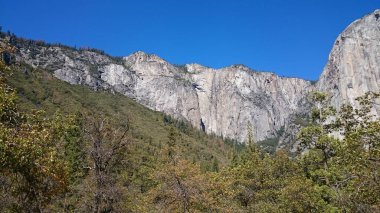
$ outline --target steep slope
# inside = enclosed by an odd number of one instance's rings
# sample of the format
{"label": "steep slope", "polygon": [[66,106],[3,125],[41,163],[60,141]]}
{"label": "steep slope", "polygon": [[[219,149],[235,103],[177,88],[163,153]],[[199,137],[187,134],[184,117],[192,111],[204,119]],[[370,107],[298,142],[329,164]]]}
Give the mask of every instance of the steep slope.
{"label": "steep slope", "polygon": [[244,142],[248,123],[252,125],[256,139],[261,140],[270,137],[275,137],[277,133],[286,122],[287,118],[297,110],[299,102],[309,89],[310,83],[301,79],[289,78],[281,78],[272,73],[256,72],[246,67],[239,65],[224,68],[217,70],[194,64],[186,65],[181,69],[170,64],[154,55],[139,52],[125,58],[127,67],[136,73],[138,77],[135,88],[137,101],[155,110],[162,111],[188,120],[195,126],[199,126],[209,133],[214,133],[239,140]]}
{"label": "steep slope", "polygon": [[19,102],[24,111],[39,109],[45,110],[48,115],[55,113],[58,110],[64,113],[83,113],[84,115],[95,113],[103,115],[106,118],[112,120],[116,124],[123,124],[126,119],[130,120],[131,130],[131,135],[134,141],[131,145],[131,154],[134,158],[129,160],[134,161],[132,165],[136,165],[136,169],[139,169],[139,164],[146,164],[140,160],[145,158],[152,161],[160,148],[166,144],[171,128],[174,128],[178,138],[177,148],[187,160],[199,162],[206,170],[211,166],[212,160],[217,159],[221,166],[225,165],[229,162],[228,158],[233,151],[231,144],[227,144],[220,138],[213,136],[209,136],[193,128],[187,123],[179,122],[174,120],[160,112],[155,112],[137,103],[129,98],[119,94],[114,95],[107,92],[96,92],[83,85],[72,85],[54,78],[51,73],[38,69],[34,69],[26,65],[12,67],[15,71],[8,78],[10,85],[15,88],[19,96]]}
{"label": "steep slope", "polygon": [[198,85],[197,93],[199,98],[201,116],[208,132],[215,132],[219,135],[222,135],[244,141],[247,134],[247,125],[251,124],[256,140],[264,140],[264,139],[277,136],[277,132],[285,125],[290,115],[296,112],[299,107],[298,105],[307,92],[310,86],[309,82],[300,79],[290,78],[282,78],[272,73],[259,72],[255,72],[244,66],[233,66],[217,70],[206,69],[190,76],[194,83]]}
{"label": "steep slope", "polygon": [[[356,106],[355,98],[360,96],[369,91],[380,91],[380,10],[377,10],[372,13],[362,18],[355,21],[346,28],[337,38],[329,56],[328,62],[317,84],[317,89],[321,91],[327,92],[332,95],[332,104],[337,107],[343,103],[347,103]],[[380,109],[376,104],[377,110]]]}
{"label": "steep slope", "polygon": [[181,67],[175,66],[154,55],[138,52],[122,59],[117,59],[93,50],[79,50],[57,45],[48,45],[43,43],[20,39],[15,37],[4,37],[18,48],[16,60],[20,63],[26,63],[34,67],[39,67],[53,72],[55,77],[71,84],[80,84],[87,85],[96,90],[103,89],[121,93],[154,110],[164,112],[177,118],[187,120],[194,126],[207,132],[234,139],[243,142],[247,134],[247,126],[251,124],[256,140],[263,140],[269,138],[278,137],[278,133],[283,127],[291,115],[297,112],[302,99],[311,88],[310,82],[301,79],[280,77],[272,73],[256,72],[244,66],[238,65],[224,68],[217,70],[194,64],[186,65]]}
{"label": "steep slope", "polygon": [[114,58],[96,50],[82,49],[78,50],[60,45],[51,45],[40,42],[20,39],[16,37],[2,34],[2,41],[7,40],[18,48],[16,59],[19,63],[26,63],[34,67],[39,67],[53,72],[55,77],[71,84],[78,84],[87,85],[96,90],[108,90],[125,95],[150,108],[190,122],[193,126],[209,133],[214,133],[221,136],[235,139],[241,142],[245,141],[248,125],[252,126],[255,139],[259,141],[276,138],[283,145],[293,139],[296,131],[304,121],[300,121],[299,116],[307,113],[310,107],[306,98],[308,93],[315,89],[332,94],[332,104],[338,107],[343,103],[357,104],[353,100],[367,91],[380,91],[380,9],[352,23],[338,38],[332,50],[327,64],[316,86],[307,81],[301,79],[280,77],[272,73],[262,72],[256,72],[242,65],[236,65],[216,70],[196,64],[190,64],[182,66],[175,66],[155,55],[138,52],[123,58]]}

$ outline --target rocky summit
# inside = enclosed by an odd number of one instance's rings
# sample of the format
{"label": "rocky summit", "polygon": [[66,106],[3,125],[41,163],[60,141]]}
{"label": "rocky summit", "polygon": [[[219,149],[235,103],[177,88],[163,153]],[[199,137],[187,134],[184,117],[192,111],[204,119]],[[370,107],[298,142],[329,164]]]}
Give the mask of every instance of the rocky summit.
{"label": "rocky summit", "polygon": [[[344,103],[348,103],[354,106],[358,104],[354,99],[368,91],[380,92],[380,10],[377,10],[372,13],[360,19],[355,21],[346,28],[338,37],[335,42],[326,66],[317,84],[316,89],[328,93],[332,95],[332,104],[337,107]],[[379,116],[379,105],[374,105]]]}
{"label": "rocky summit", "polygon": [[286,144],[300,126],[296,121],[299,116],[308,113],[309,105],[306,97],[310,91],[315,89],[332,94],[332,104],[338,106],[346,102],[355,104],[354,99],[368,91],[379,91],[380,85],[380,9],[376,11],[352,23],[336,40],[326,66],[320,78],[315,85],[304,79],[280,77],[273,73],[255,71],[243,65],[235,65],[219,69],[215,69],[196,64],[188,64],[181,66],[174,65],[155,55],[138,52],[126,57],[120,58],[111,57],[101,52],[90,49],[83,49],[79,50],[60,45],[50,45],[44,43],[18,39],[13,39],[12,44],[17,47],[16,60],[20,62],[51,71],[57,78],[72,84],[80,84],[87,85],[96,90],[104,89],[120,93],[132,98],[141,104],[154,110],[163,112],[173,116],[178,119],[184,119],[188,121],[194,126],[207,132],[245,142],[248,126],[252,128],[255,140],[259,141],[274,138],[282,145]]}

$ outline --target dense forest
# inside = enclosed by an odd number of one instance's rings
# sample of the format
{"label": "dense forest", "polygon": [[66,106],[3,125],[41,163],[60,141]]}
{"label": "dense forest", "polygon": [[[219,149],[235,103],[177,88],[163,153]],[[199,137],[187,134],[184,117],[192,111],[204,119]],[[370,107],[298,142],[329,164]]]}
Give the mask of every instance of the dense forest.
{"label": "dense forest", "polygon": [[93,91],[84,86],[70,85],[54,78],[51,73],[20,63],[11,63],[6,59],[15,49],[4,45],[0,50],[2,57],[0,69],[0,212],[7,212],[380,212],[380,122],[371,115],[373,102],[380,94],[369,93],[357,99],[361,106],[360,110],[344,104],[339,110],[329,106],[329,95],[317,92],[310,94],[310,100],[316,105],[310,113],[309,124],[297,134],[298,154],[292,157],[284,150],[278,150],[274,153],[264,152],[253,140],[252,127],[247,123],[248,135],[246,145],[241,145],[234,141],[207,134],[192,127],[188,123],[148,109],[124,96],[106,91]]}

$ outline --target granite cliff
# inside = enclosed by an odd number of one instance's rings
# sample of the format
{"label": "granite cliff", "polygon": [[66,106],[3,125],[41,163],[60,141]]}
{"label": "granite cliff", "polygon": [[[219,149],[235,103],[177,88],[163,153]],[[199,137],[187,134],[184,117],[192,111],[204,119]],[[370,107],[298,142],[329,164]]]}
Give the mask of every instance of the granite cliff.
{"label": "granite cliff", "polygon": [[354,99],[368,91],[379,91],[380,83],[380,9],[370,14],[352,23],[337,39],[329,57],[328,62],[319,80],[315,85],[310,82],[302,79],[280,77],[270,72],[257,72],[243,65],[235,65],[219,69],[214,69],[195,64],[176,66],[155,55],[138,52],[126,57],[120,58],[111,57],[101,52],[88,49],[79,50],[59,45],[50,45],[40,42],[25,40],[3,35],[2,42],[6,40],[17,47],[16,61],[51,71],[57,78],[72,84],[80,84],[87,85],[96,90],[104,89],[123,94],[154,110],[161,111],[180,119],[185,119],[193,125],[207,132],[235,139],[241,142],[245,141],[247,133],[247,126],[251,126],[256,140],[260,141],[274,137],[283,147],[292,139],[300,124],[296,122],[299,117],[306,114],[310,108],[306,97],[309,92],[316,89],[332,94],[332,104],[338,106],[346,102],[354,104]]}
{"label": "granite cliff", "polygon": [[[362,18],[355,21],[346,28],[338,37],[335,42],[323,72],[316,86],[318,90],[329,93],[332,97],[332,104],[337,107],[344,103],[348,103],[355,106],[358,104],[354,99],[368,91],[380,91],[380,10],[377,10],[372,13]],[[379,106],[375,105],[379,114]]]}

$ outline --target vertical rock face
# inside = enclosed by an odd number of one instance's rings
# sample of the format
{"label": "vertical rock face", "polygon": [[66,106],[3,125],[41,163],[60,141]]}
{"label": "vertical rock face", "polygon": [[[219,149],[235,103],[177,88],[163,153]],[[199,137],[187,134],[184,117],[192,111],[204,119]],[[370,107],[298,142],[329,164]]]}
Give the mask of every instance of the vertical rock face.
{"label": "vertical rock face", "polygon": [[269,137],[276,137],[277,133],[285,123],[288,117],[297,110],[300,99],[306,94],[310,87],[310,83],[304,80],[292,78],[281,78],[272,73],[255,72],[244,66],[233,66],[217,70],[194,64],[177,67],[154,55],[138,52],[125,58],[125,65],[138,76],[134,89],[137,101],[155,110],[161,111],[189,121],[196,127],[202,127],[207,132],[244,141],[248,124],[252,125],[257,140],[262,140]]}
{"label": "vertical rock face", "polygon": [[380,9],[354,22],[346,28],[336,40],[333,48],[329,56],[328,62],[317,84],[317,90],[328,92],[332,95],[332,104],[337,107],[344,103],[348,103],[356,106],[355,98],[360,96],[369,91],[380,91]]}
{"label": "vertical rock face", "polygon": [[200,115],[207,132],[211,132],[241,141],[244,141],[247,134],[247,125],[252,125],[253,132],[255,136],[256,140],[263,140],[267,138],[276,137],[277,133],[286,122],[289,116],[297,111],[300,100],[309,89],[310,83],[301,79],[289,78],[281,78],[272,73],[255,72],[244,66],[231,66],[220,70],[206,69],[198,69],[197,72],[190,76],[192,81],[196,86],[196,90],[198,95]]}
{"label": "vertical rock face", "polygon": [[[268,72],[256,72],[242,65],[236,65],[216,70],[196,64],[190,64],[182,66],[175,66],[155,55],[138,52],[119,60],[96,51],[80,50],[66,47],[41,44],[34,42],[19,39],[12,43],[18,47],[17,60],[28,64],[34,67],[38,67],[52,71],[56,77],[71,84],[82,84],[87,85],[96,90],[105,89],[121,93],[154,110],[161,111],[180,119],[186,119],[194,126],[207,132],[235,139],[241,142],[245,141],[247,133],[247,125],[252,125],[254,136],[257,141],[275,137],[279,139],[281,147],[293,137],[299,127],[297,114],[307,114],[309,107],[305,98],[311,90],[317,89],[332,94],[332,102],[336,107],[346,102],[355,104],[354,99],[368,91],[379,91],[380,85],[380,11],[378,10],[354,22],[340,35],[336,41],[326,66],[316,86],[307,81],[295,78],[284,78]],[[286,134],[282,134],[284,129]]]}
{"label": "vertical rock face", "polygon": [[199,112],[197,95],[191,84],[190,80],[186,77],[186,73],[182,70],[174,66],[155,55],[151,55],[141,52],[137,52],[124,58],[126,67],[136,75],[136,81],[133,88],[135,97],[138,102],[154,110],[161,111],[181,119],[185,119],[195,126],[199,126],[200,117]]}

